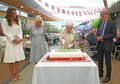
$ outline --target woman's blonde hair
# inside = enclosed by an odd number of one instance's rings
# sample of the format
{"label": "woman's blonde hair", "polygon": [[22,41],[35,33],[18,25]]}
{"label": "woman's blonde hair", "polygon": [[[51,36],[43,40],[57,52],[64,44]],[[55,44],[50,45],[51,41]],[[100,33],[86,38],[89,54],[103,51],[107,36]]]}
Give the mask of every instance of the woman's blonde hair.
{"label": "woman's blonde hair", "polygon": [[40,24],[44,24],[42,19],[40,15],[38,15],[34,18],[34,22],[35,24],[39,21],[43,22]]}

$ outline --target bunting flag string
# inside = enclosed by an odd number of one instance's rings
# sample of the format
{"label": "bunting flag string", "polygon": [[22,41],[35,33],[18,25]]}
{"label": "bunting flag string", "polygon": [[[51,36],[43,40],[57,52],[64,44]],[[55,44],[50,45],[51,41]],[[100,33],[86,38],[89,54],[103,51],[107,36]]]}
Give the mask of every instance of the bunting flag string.
{"label": "bunting flag string", "polygon": [[[45,14],[46,16],[51,17],[55,19],[58,19],[62,21],[69,21],[80,22],[84,22],[93,21],[93,19],[85,20],[75,20],[67,19],[59,18],[52,16],[48,15],[51,14],[53,14],[54,12],[54,14],[58,12],[60,13],[60,9],[58,7],[57,10],[59,11],[55,12],[56,11],[52,12],[54,11],[49,11],[37,9],[35,9],[31,7],[27,6],[28,8],[32,8],[32,9],[37,11],[41,14]],[[85,11],[74,11],[76,12],[72,11],[71,12],[68,10],[67,9],[66,14],[70,15],[68,14],[72,13],[72,15],[81,16],[81,12],[84,12],[87,16],[87,12]],[[62,10],[65,14],[65,9],[63,9]],[[95,12],[97,12],[96,10]],[[25,6],[26,6],[26,5],[25,4]],[[89,11],[89,13],[90,13],[90,12]]]}
{"label": "bunting flag string", "polygon": [[[53,5],[48,4],[47,2],[43,2],[40,0],[38,0],[39,2],[44,4],[45,7],[48,7],[55,11],[55,15],[56,14],[60,13],[74,16],[78,16],[79,14],[79,16],[86,15],[93,15],[101,12],[101,11],[106,9],[107,8],[103,8],[99,9],[101,8],[97,9],[92,9],[82,10],[84,11],[80,10],[76,11],[71,11],[67,9],[67,11],[64,7],[64,9],[62,8],[56,7]],[[57,10],[58,11],[55,10],[56,8]],[[53,13],[54,13],[54,12],[53,11]]]}
{"label": "bunting flag string", "polygon": [[[42,9],[44,10],[40,9],[34,8],[28,6],[26,7],[32,8],[32,9],[37,11],[41,14],[44,14],[48,16],[49,17],[50,17],[61,20],[67,21],[69,19],[66,19],[64,17],[61,18],[58,18],[52,15],[53,14],[57,14],[55,15],[59,14],[63,14],[63,16],[65,15],[76,17],[88,16],[89,15],[94,15],[98,14],[103,10],[107,9],[108,8],[103,8],[89,9],[82,9],[84,10],[80,9],[76,10],[70,10],[69,8],[65,9],[67,8],[63,8],[57,7],[48,3],[41,0],[38,0],[39,4],[41,4],[41,7],[43,4],[44,7],[50,9],[48,10]],[[79,21],[87,22],[84,20],[80,20],[76,19],[78,20],[72,20],[74,21],[81,22]],[[64,18],[65,19],[61,19],[63,18]],[[86,20],[89,21],[91,20]]]}

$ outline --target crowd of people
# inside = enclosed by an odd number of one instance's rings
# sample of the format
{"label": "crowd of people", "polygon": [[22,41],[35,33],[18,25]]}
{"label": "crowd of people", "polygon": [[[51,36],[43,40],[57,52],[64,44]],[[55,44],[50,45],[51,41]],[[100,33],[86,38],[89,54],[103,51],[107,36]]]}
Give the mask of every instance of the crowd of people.
{"label": "crowd of people", "polygon": [[[77,38],[76,32],[72,30],[74,28],[74,24],[71,22],[66,22],[65,27],[60,33],[55,34],[54,30],[52,33],[53,34],[47,34],[45,28],[44,23],[40,15],[37,15],[34,19],[34,25],[30,27],[30,38],[31,44],[30,57],[29,62],[35,62],[35,64],[47,53],[47,49],[48,45],[50,45],[49,43],[55,44],[58,40],[61,43],[60,48],[63,49],[74,49],[77,42],[78,41],[82,40],[83,41],[87,40],[88,41],[90,46],[96,46],[90,50],[92,50],[98,51],[97,52],[96,55],[93,56],[98,60],[99,76],[99,77],[103,77],[103,72],[104,74],[103,67],[103,59],[105,55],[106,71],[106,77],[101,81],[103,82],[107,82],[111,80],[111,70],[112,72],[111,65],[112,67],[111,60],[111,53],[112,51],[114,55],[115,47],[116,45],[120,45],[120,37],[119,30],[117,30],[115,22],[109,20],[109,11],[107,10],[103,10],[100,14],[102,20],[98,25],[97,29],[93,28],[95,29],[90,30],[88,35],[86,37],[84,31],[81,31]],[[20,75],[19,74],[19,63],[20,61],[25,59],[25,57],[22,44],[22,40],[23,38],[22,33],[20,20],[19,20],[17,15],[16,14],[16,10],[13,8],[8,8],[6,15],[1,24],[1,26],[3,31],[4,32],[2,33],[0,33],[3,37],[3,34],[5,35],[7,39],[5,48],[4,63],[8,63],[9,65],[11,76],[12,80],[22,79]],[[14,67],[15,65],[15,70],[17,71],[14,71]]]}

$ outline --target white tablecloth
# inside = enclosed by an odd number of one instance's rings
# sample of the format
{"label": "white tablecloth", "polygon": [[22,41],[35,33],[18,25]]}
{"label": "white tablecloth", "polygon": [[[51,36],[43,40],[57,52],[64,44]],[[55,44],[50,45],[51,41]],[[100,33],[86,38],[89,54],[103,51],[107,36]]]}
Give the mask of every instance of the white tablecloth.
{"label": "white tablecloth", "polygon": [[41,59],[37,64],[34,69],[32,81],[32,84],[100,84],[98,73],[97,65],[92,61],[90,62],[41,62]]}

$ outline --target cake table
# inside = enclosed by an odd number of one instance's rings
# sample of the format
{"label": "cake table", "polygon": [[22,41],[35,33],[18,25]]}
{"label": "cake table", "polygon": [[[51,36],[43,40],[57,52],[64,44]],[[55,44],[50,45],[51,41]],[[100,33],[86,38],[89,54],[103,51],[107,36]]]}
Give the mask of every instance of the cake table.
{"label": "cake table", "polygon": [[98,73],[98,69],[96,64],[92,61],[92,59],[88,56],[89,59],[91,59],[91,61],[83,61],[85,62],[81,61],[50,61],[44,62],[42,61],[48,53],[35,65],[33,73],[32,84],[100,84]]}

